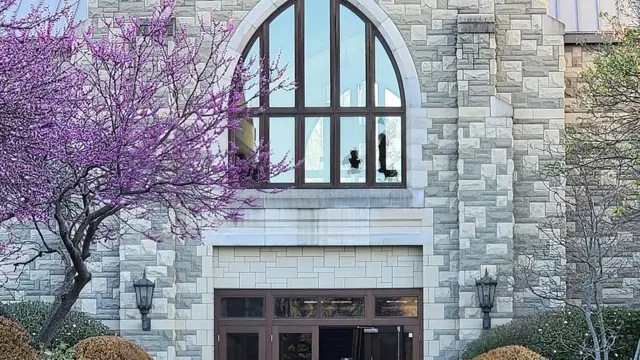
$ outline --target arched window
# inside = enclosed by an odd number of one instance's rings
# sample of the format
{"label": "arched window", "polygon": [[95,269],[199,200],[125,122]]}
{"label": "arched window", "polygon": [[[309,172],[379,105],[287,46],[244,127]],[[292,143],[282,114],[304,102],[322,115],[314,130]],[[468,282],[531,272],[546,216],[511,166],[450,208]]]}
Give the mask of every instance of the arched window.
{"label": "arched window", "polygon": [[[242,122],[243,131],[230,135],[240,151],[250,153],[260,138],[268,143],[274,159],[281,160],[286,154],[292,161],[305,160],[301,168],[270,178],[273,184],[294,185],[299,188],[374,187],[404,187],[406,177],[406,165],[405,103],[398,68],[387,45],[374,25],[355,8],[345,1],[335,0],[291,0],[270,17],[256,32],[243,54],[244,59],[256,57],[269,61],[279,57],[280,65],[287,64],[285,76],[297,83],[296,90],[278,90],[266,96],[255,97],[248,105],[265,109],[256,117]],[[245,94],[249,99],[254,94]]]}

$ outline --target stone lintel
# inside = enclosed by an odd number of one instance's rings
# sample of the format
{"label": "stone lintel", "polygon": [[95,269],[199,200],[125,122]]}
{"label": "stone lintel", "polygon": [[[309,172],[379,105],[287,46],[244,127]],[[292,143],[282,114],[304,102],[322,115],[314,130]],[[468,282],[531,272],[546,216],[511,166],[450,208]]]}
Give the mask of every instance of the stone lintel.
{"label": "stone lintel", "polygon": [[492,14],[459,14],[457,19],[458,25],[458,33],[495,33],[495,16]]}

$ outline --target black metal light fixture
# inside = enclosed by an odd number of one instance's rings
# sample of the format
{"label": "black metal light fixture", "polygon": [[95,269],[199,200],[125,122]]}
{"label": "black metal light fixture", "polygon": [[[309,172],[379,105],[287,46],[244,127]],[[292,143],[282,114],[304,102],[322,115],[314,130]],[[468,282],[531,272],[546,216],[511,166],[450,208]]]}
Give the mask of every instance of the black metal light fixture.
{"label": "black metal light fixture", "polygon": [[483,313],[483,329],[485,330],[490,329],[491,325],[490,313],[494,305],[496,288],[498,283],[496,279],[491,278],[486,268],[484,277],[476,280],[476,285],[479,302],[479,306]]}
{"label": "black metal light fixture", "polygon": [[136,296],[136,300],[137,306],[142,316],[142,331],[151,331],[150,319],[147,317],[152,307],[154,291],[155,287],[155,283],[150,280],[146,278],[146,270],[145,270],[142,278],[137,281],[133,284]]}

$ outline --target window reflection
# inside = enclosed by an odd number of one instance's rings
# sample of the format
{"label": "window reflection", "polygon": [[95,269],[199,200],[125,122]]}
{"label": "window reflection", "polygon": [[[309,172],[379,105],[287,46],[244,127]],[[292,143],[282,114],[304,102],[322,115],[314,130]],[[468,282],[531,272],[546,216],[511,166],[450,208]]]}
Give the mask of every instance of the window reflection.
{"label": "window reflection", "polygon": [[[310,188],[356,184],[378,187],[399,186],[403,184],[403,123],[404,101],[401,96],[401,83],[397,75],[394,60],[384,40],[377,31],[369,31],[375,27],[362,14],[343,1],[331,0],[296,0],[288,3],[258,28],[255,42],[250,44],[247,57],[263,58],[287,67],[282,81],[289,83],[298,76],[305,80],[299,90],[278,90],[261,99],[255,96],[260,89],[257,77],[246,85],[245,93],[249,105],[261,119],[259,127],[256,119],[243,120],[243,135],[231,134],[231,140],[236,141],[239,149],[238,159],[243,162],[258,145],[254,142],[260,136],[248,136],[251,127],[257,133],[259,129],[269,143],[272,162],[279,163],[286,155],[288,167],[299,161],[302,167],[270,178],[270,182]],[[249,171],[251,176],[259,179],[259,169]],[[251,70],[257,72],[261,64],[257,60]]]}
{"label": "window reflection", "polygon": [[[286,66],[284,74],[284,78],[277,82],[285,81],[287,83],[291,82],[295,80],[295,33],[294,6],[291,6],[284,11],[275,19],[269,24],[269,57],[272,62],[279,58],[279,64],[281,68]],[[270,93],[270,106],[275,107],[293,107],[295,104],[295,90],[287,89],[281,89]],[[272,88],[274,84],[271,84]]]}
{"label": "window reflection", "polygon": [[331,297],[323,299],[322,304],[322,317],[364,317],[365,302],[363,297]]}
{"label": "window reflection", "polygon": [[275,316],[278,317],[288,318],[311,317],[317,316],[317,312],[318,302],[317,298],[296,298],[286,297],[278,298],[275,298]]}
{"label": "window reflection", "polygon": [[331,132],[330,119],[321,117],[305,118],[305,160],[304,164],[305,172],[305,183],[329,183],[331,174],[330,167],[331,158],[330,154],[331,138]]}
{"label": "window reflection", "polygon": [[402,158],[402,146],[401,117],[376,117],[376,132],[377,136],[376,157],[377,163],[376,182],[401,182]]}
{"label": "window reflection", "polygon": [[312,333],[281,333],[279,336],[279,360],[312,360]]}
{"label": "window reflection", "polygon": [[[278,163],[286,158],[287,165],[291,166],[295,155],[295,118],[289,117],[273,117],[269,119],[269,148],[271,152],[270,159],[272,163]],[[295,169],[290,169],[271,178],[271,181],[275,183],[293,183],[295,179]]]}
{"label": "window reflection", "polygon": [[365,24],[357,15],[343,5],[340,5],[340,106],[345,107],[361,107],[366,106],[366,79],[365,74],[366,70],[365,37]]}
{"label": "window reflection", "polygon": [[340,119],[340,145],[339,158],[341,162],[340,173],[340,183],[366,183],[366,117],[344,117]]}
{"label": "window reflection", "polygon": [[388,317],[418,317],[418,297],[377,297],[375,300],[375,316]]}
{"label": "window reflection", "polygon": [[244,61],[245,66],[249,66],[251,64],[249,71],[253,76],[253,78],[246,82],[244,86],[244,91],[245,101],[247,101],[247,106],[252,107],[258,107],[260,99],[259,98],[258,93],[260,89],[259,83],[260,79],[259,72],[261,60],[260,57],[260,39],[256,39],[248,52]]}
{"label": "window reflection", "polygon": [[386,107],[401,107],[401,103],[400,90],[397,77],[391,61],[384,47],[378,38],[376,36],[375,43],[375,83],[374,96],[375,106]]}
{"label": "window reflection", "polygon": [[238,128],[230,131],[231,140],[237,148],[235,153],[237,163],[251,162],[247,169],[246,180],[257,181],[259,178],[259,169],[258,158],[256,152],[260,145],[261,138],[260,137],[259,125],[260,123],[259,118],[255,117],[240,120]]}
{"label": "window reflection", "polygon": [[304,22],[305,26],[304,37],[304,56],[305,80],[304,84],[305,92],[305,106],[310,107],[325,107],[330,106],[330,6],[330,0],[311,0],[304,3]]}

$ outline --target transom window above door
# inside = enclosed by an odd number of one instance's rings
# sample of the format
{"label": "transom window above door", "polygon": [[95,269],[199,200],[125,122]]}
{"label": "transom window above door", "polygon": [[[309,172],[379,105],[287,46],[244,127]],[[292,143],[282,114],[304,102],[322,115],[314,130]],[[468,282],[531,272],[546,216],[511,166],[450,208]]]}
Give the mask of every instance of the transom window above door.
{"label": "transom window above door", "polygon": [[[254,117],[241,120],[240,131],[232,131],[229,139],[236,144],[239,158],[249,158],[262,140],[269,146],[272,161],[277,162],[285,158],[293,163],[303,161],[302,165],[296,169],[271,177],[269,185],[308,188],[404,187],[406,178],[406,156],[405,103],[398,68],[385,41],[371,21],[346,1],[334,0],[295,0],[288,2],[261,25],[243,53],[245,64],[252,59],[261,59],[266,63],[278,59],[280,66],[287,66],[283,76],[297,84],[294,90],[279,89],[268,94],[257,94],[259,86],[249,83],[245,89],[245,98],[249,100],[249,107],[259,110]],[[253,61],[252,72],[260,72],[260,61]],[[268,78],[272,74],[263,74],[263,78]]]}

